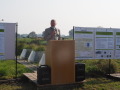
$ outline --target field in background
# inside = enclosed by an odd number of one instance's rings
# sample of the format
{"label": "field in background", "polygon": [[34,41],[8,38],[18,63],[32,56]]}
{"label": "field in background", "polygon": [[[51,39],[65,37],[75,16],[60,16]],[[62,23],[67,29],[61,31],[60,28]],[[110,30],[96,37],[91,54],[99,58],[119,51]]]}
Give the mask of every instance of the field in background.
{"label": "field in background", "polygon": [[[44,51],[46,46],[47,42],[45,41],[41,38],[18,38],[17,43],[17,55],[19,56],[21,53],[23,49],[31,49],[35,51]],[[64,38],[64,40],[73,40],[70,38]]]}

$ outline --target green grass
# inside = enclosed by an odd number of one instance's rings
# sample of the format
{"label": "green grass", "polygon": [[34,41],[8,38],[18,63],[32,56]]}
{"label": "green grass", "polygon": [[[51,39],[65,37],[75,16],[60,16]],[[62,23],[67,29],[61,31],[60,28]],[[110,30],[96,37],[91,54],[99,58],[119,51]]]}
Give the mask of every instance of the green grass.
{"label": "green grass", "polygon": [[[116,81],[104,78],[102,76],[91,78],[91,76],[88,77],[87,76],[84,84],[84,85],[78,89],[69,89],[63,88],[62,90],[120,90],[120,81]],[[0,79],[10,79],[15,77],[15,61],[13,60],[1,60],[0,63],[0,74],[4,75],[2,76],[0,76]],[[0,84],[0,90],[34,90],[35,86],[32,84],[28,82],[27,83],[23,82],[20,82],[16,83],[10,83]],[[80,61],[76,61],[79,62],[84,63],[86,64],[86,68],[87,70],[94,69],[94,70],[96,69],[95,64],[96,66],[96,62],[97,64],[99,60],[82,60]],[[22,75],[22,73],[29,72],[30,72],[32,71],[28,69],[24,66],[20,64],[18,64],[18,76],[21,77]],[[120,68],[120,60],[112,60],[112,63],[116,62],[118,64],[118,68]],[[91,71],[86,71],[88,75],[88,72],[91,73],[89,72]],[[61,90],[61,89],[58,88],[58,90]],[[104,62],[108,62],[107,60]],[[100,65],[104,65],[103,63]],[[97,71],[93,72],[94,73]],[[36,62],[35,64],[37,64]],[[49,90],[48,88],[47,90]]]}
{"label": "green grass", "polygon": [[20,83],[5,83],[7,84],[3,83],[5,84],[0,84],[0,90],[37,90],[35,85],[32,84],[34,83],[27,82],[23,82],[25,83],[18,82]]}
{"label": "green grass", "polygon": [[[16,74],[16,69],[15,67],[16,63],[15,65],[15,60],[0,60],[0,79],[9,79],[14,78]],[[33,72],[24,66],[20,64],[19,63],[17,69],[18,67],[18,77],[21,77],[23,73],[28,72]]]}
{"label": "green grass", "polygon": [[[115,81],[100,77],[98,78],[87,78],[85,83],[78,89],[72,89],[68,87],[66,88],[68,89],[64,88],[60,88],[58,87],[57,89],[51,88],[53,89],[50,88],[46,90],[120,90],[120,82],[119,81]],[[37,90],[34,88],[36,88],[33,84],[28,82],[27,83],[23,82],[25,83],[19,83],[15,84],[17,83],[9,84],[1,84],[0,86],[0,90]],[[41,90],[45,90],[47,89],[43,89]]]}
{"label": "green grass", "polygon": [[86,79],[86,83],[85,81],[83,88],[82,86],[82,89],[87,90],[120,90],[120,82],[119,81],[115,81],[104,78],[100,77],[101,78],[90,78]]}
{"label": "green grass", "polygon": [[[104,78],[100,76],[95,78],[87,77],[83,86],[78,89],[77,90],[120,90],[120,83],[119,81],[115,81]],[[0,61],[0,73],[3,73],[4,77],[0,77],[1,78],[6,78],[4,79],[13,78],[15,77],[15,61],[13,60],[5,60],[3,61],[4,60]],[[17,89],[22,90],[34,90],[35,86],[33,84],[26,82],[28,83],[23,82],[21,83],[20,81],[19,83],[7,84],[0,84],[0,90],[19,90]],[[22,75],[22,73],[27,72],[32,72],[29,69],[25,68],[26,67],[20,64],[18,64],[18,76],[21,77]],[[88,69],[89,68],[93,66],[93,64],[94,64],[98,62],[98,60],[87,60],[83,61],[84,60],[78,62],[86,63]],[[120,67],[120,60],[113,60],[119,64]],[[61,90],[75,90],[77,89],[68,89],[64,88]],[[60,90],[59,87],[58,90]],[[48,88],[47,90],[49,90]]]}

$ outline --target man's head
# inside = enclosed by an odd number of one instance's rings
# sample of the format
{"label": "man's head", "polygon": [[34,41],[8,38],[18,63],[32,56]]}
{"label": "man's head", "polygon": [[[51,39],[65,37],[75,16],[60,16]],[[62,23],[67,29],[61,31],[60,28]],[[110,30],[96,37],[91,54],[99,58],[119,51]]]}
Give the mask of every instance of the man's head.
{"label": "man's head", "polygon": [[56,20],[52,19],[50,25],[51,23],[51,27],[55,27],[56,25]]}

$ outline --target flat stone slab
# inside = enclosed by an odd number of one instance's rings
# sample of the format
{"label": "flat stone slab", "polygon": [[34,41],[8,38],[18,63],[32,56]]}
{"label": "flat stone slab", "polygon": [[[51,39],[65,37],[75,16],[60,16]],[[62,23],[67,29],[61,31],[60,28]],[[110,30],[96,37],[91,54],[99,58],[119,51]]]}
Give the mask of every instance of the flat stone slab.
{"label": "flat stone slab", "polygon": [[18,63],[22,64],[31,70],[35,72],[37,72],[37,68],[38,66],[26,61],[27,60],[17,60]]}

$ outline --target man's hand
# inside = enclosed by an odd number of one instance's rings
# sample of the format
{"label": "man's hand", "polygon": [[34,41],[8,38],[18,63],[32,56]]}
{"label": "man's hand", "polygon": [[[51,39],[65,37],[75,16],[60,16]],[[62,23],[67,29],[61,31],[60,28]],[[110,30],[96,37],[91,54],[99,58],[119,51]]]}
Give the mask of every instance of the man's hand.
{"label": "man's hand", "polygon": [[50,34],[53,36],[55,36],[56,32],[55,30]]}
{"label": "man's hand", "polygon": [[55,34],[54,30],[51,34],[53,37]]}
{"label": "man's hand", "polygon": [[51,40],[54,36],[55,38],[56,33],[57,35],[57,30],[54,30],[51,34]]}

